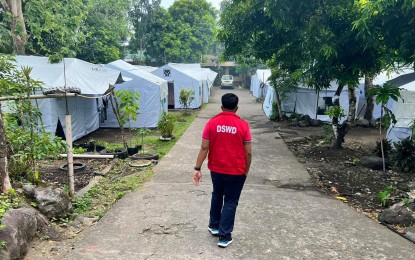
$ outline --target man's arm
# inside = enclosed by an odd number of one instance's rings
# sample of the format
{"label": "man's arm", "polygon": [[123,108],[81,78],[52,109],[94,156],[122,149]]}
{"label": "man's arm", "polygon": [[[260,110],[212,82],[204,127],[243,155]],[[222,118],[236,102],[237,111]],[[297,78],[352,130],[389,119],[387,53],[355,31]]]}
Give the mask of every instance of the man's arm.
{"label": "man's arm", "polygon": [[248,143],[244,143],[245,152],[246,160],[246,170],[245,175],[248,175],[249,169],[250,171],[250,167],[252,160],[252,147],[250,142]]}
{"label": "man's arm", "polygon": [[[209,149],[209,140],[203,139],[202,138],[202,143],[197,158],[195,168],[201,168],[203,163],[207,156]],[[198,185],[202,178],[201,171],[195,169],[193,176],[193,183],[196,185]]]}

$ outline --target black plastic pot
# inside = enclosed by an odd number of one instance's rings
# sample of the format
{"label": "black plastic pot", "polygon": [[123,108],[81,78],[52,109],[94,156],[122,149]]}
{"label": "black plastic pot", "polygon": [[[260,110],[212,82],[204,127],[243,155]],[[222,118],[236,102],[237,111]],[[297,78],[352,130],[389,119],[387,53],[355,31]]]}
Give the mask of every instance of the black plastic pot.
{"label": "black plastic pot", "polygon": [[87,152],[99,152],[104,149],[105,149],[105,147],[101,145],[96,145],[93,143],[82,143],[80,144],[74,144],[73,146],[74,148],[78,148],[80,147],[85,148]]}
{"label": "black plastic pot", "polygon": [[105,147],[100,145],[89,145],[86,148],[88,153],[89,152],[100,152],[105,149]]}
{"label": "black plastic pot", "polygon": [[101,150],[100,153],[100,154],[105,155],[113,155],[118,158],[122,159],[126,159],[128,157],[128,153],[126,149],[124,148],[118,148],[113,151],[108,151],[105,149]]}
{"label": "black plastic pot", "polygon": [[138,146],[134,147],[130,147],[132,148],[128,147],[127,149],[129,157],[130,156],[131,156],[138,153],[138,152],[141,148],[141,146]]}
{"label": "black plastic pot", "polygon": [[[75,162],[74,161],[73,166],[74,171],[80,171],[84,169],[85,169],[86,165],[87,164]],[[68,169],[68,165],[66,164],[64,164],[59,167],[60,170],[67,171]]]}

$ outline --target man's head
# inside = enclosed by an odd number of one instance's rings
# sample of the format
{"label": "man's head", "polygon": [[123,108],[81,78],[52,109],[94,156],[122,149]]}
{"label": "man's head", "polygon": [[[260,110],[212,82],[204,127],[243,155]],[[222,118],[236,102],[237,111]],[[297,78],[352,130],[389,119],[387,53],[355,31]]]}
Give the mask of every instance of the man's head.
{"label": "man's head", "polygon": [[239,99],[235,94],[231,93],[228,93],[223,95],[221,100],[222,102],[222,109],[225,110],[232,111],[236,112],[236,111],[238,108],[238,103]]}

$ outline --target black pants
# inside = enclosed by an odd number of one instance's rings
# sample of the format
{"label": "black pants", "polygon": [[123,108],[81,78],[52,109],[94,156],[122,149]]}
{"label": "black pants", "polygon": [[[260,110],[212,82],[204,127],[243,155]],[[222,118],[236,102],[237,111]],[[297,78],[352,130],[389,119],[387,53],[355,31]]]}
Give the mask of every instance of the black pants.
{"label": "black pants", "polygon": [[239,199],[246,177],[245,175],[235,175],[223,174],[211,172],[211,177],[213,185],[213,189],[212,196],[210,214],[210,227],[217,228],[219,229],[219,236],[227,239],[231,239],[231,232],[233,231],[236,209],[237,208]]}

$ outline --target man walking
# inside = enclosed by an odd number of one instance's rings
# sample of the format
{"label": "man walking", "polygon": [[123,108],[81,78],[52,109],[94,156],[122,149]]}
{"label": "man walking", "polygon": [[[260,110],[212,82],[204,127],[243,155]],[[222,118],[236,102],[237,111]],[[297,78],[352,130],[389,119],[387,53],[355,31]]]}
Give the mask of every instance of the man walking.
{"label": "man walking", "polygon": [[201,166],[208,155],[208,168],[210,169],[213,188],[211,203],[209,227],[208,228],[212,235],[219,235],[218,247],[226,247],[233,242],[231,234],[233,230],[236,210],[242,189],[250,168],[252,158],[251,151],[251,136],[249,124],[236,115],[238,108],[238,98],[235,94],[229,93],[222,96],[222,112],[209,120],[206,125],[203,132],[201,149],[198,154],[193,176],[193,184],[198,185],[202,178]]}

